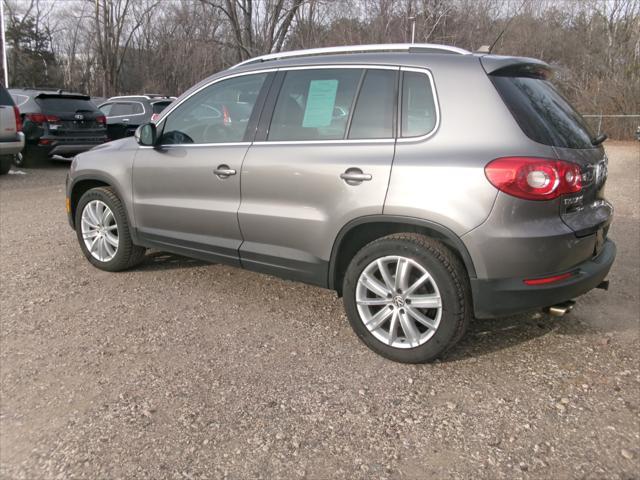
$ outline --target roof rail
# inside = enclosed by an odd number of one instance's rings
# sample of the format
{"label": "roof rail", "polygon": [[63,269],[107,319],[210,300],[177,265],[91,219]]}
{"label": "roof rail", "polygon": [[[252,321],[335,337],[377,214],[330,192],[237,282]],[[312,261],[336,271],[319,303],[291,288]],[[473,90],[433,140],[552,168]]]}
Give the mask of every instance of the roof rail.
{"label": "roof rail", "polygon": [[109,100],[120,99],[143,98],[148,100],[161,99],[175,99],[176,97],[167,96],[158,94],[141,94],[137,95],[125,95],[109,97]]}
{"label": "roof rail", "polygon": [[394,51],[432,53],[450,53],[466,55],[472,53],[461,48],[437,44],[422,43],[418,44],[400,43],[393,43],[389,44],[382,44],[360,45],[319,48],[281,52],[268,54],[249,59],[229,68],[232,69],[253,63],[295,57],[312,56],[328,54],[353,53]]}

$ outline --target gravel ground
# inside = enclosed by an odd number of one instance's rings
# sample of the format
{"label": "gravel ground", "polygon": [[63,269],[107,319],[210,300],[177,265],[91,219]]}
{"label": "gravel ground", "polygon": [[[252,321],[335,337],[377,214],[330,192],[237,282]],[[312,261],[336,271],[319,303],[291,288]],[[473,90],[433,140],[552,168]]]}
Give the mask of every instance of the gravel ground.
{"label": "gravel ground", "polygon": [[0,348],[0,478],[160,478],[181,479],[222,478],[390,478],[542,478],[621,479],[640,478],[639,268],[640,264],[639,202],[640,152],[639,143],[609,143],[610,169],[608,195],[617,208],[610,236],[618,242],[618,258],[611,274],[611,291],[594,291],[581,298],[572,314],[560,319],[536,313],[489,321],[475,321],[462,343],[441,362],[411,367],[386,361],[365,348],[351,331],[338,298],[332,292],[263,275],[153,252],[139,269],[114,275],[94,269],[83,257],[64,214],[65,163],[0,178],[1,323]]}

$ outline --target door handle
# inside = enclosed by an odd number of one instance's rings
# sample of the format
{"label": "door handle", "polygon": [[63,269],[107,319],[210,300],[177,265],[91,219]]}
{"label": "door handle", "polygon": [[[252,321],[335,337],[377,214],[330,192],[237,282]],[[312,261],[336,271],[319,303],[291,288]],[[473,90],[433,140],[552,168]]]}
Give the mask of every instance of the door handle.
{"label": "door handle", "polygon": [[217,177],[221,179],[225,179],[231,176],[236,174],[236,170],[234,169],[229,168],[229,166],[224,164],[219,166],[214,170],[214,173]]}
{"label": "door handle", "polygon": [[368,181],[372,180],[372,175],[364,173],[358,168],[350,168],[340,175],[340,178],[350,185],[357,185],[364,181]]}

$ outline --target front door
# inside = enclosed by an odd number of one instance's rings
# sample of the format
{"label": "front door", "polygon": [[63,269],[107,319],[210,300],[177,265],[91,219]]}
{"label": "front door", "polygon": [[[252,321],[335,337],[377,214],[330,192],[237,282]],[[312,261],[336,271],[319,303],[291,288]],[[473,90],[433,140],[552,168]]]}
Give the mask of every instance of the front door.
{"label": "front door", "polygon": [[228,78],[206,86],[177,105],[158,124],[159,139],[155,148],[141,147],[136,156],[133,169],[133,191],[134,213],[139,237],[143,244],[188,255],[238,265],[238,249],[242,241],[237,215],[240,202],[240,173],[243,160],[251,143],[262,102],[261,91],[267,84],[268,73],[256,73]]}
{"label": "front door", "polygon": [[280,73],[271,90],[278,92],[277,99],[271,98],[267,101],[258,131],[258,136],[247,154],[242,170],[242,199],[238,217],[244,240],[240,250],[241,263],[246,267],[326,286],[329,260],[334,239],[345,224],[358,217],[382,213],[394,152],[394,125],[398,67],[342,67],[291,69]]}

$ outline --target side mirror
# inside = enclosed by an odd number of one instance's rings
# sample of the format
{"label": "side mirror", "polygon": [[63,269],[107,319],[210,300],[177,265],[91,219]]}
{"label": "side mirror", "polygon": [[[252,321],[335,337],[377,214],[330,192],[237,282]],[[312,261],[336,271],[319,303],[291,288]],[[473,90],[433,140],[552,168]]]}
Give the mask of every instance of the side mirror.
{"label": "side mirror", "polygon": [[156,141],[157,137],[156,125],[152,123],[147,123],[138,127],[135,132],[134,136],[139,145],[144,146],[155,146]]}

